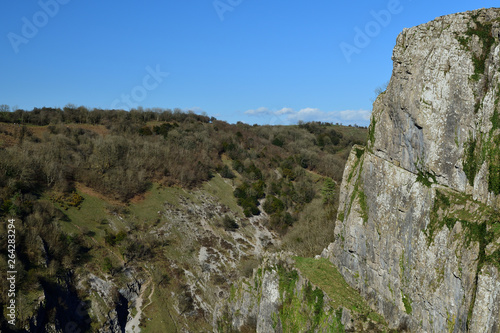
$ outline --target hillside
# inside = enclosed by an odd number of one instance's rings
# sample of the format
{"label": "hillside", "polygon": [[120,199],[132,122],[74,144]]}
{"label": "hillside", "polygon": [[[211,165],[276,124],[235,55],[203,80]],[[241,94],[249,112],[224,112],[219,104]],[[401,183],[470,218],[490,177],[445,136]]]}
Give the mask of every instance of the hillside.
{"label": "hillside", "polygon": [[[294,126],[251,126],[241,123],[234,125],[203,116],[167,110],[143,111],[90,110],[68,106],[62,110],[45,108],[0,114],[0,214],[3,219],[15,218],[17,255],[17,328],[6,325],[8,295],[2,295],[2,330],[21,332],[46,331],[62,332],[75,325],[83,332],[139,332],[210,331],[213,326],[212,312],[219,302],[229,296],[231,286],[241,278],[251,276],[266,254],[286,250],[308,257],[318,253],[333,240],[333,225],[338,204],[338,185],[352,144],[364,144],[368,129],[320,123],[304,123]],[[1,248],[0,266],[7,272],[7,248]],[[6,224],[2,224],[1,234],[4,239]]]}

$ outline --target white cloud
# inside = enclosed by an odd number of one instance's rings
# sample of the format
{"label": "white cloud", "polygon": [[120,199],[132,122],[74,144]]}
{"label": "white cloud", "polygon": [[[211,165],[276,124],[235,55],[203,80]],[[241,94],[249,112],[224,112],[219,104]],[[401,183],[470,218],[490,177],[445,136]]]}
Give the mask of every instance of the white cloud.
{"label": "white cloud", "polygon": [[283,108],[275,112],[276,115],[282,115],[289,114],[294,112],[292,108],[285,108],[287,107]]}
{"label": "white cloud", "polygon": [[342,119],[347,120],[351,120],[362,119],[366,121],[370,121],[371,111],[367,110],[345,110],[339,112]]}
{"label": "white cloud", "polygon": [[272,114],[272,113],[268,108],[264,107],[260,107],[257,109],[253,109],[245,111],[245,114],[253,115]]}
{"label": "white cloud", "polygon": [[334,123],[351,124],[355,124],[365,126],[369,124],[371,113],[371,111],[362,109],[358,110],[327,111],[323,111],[317,108],[304,108],[297,111],[291,108],[286,107],[279,110],[271,110],[265,107],[261,107],[257,109],[245,111],[245,114],[256,116],[266,116],[266,123],[277,124],[275,123],[286,124],[292,124],[301,121],[309,122],[310,121],[318,121]]}

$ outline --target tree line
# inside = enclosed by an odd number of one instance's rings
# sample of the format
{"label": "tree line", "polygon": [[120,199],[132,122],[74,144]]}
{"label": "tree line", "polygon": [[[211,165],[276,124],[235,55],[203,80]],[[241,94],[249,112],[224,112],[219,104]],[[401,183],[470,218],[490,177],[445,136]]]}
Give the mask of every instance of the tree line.
{"label": "tree line", "polygon": [[[90,259],[88,245],[82,236],[68,236],[59,229],[58,222],[67,219],[63,209],[71,206],[78,207],[82,199],[76,191],[77,184],[82,184],[107,197],[127,204],[133,197],[147,191],[153,183],[160,183],[166,186],[197,187],[217,174],[235,181],[234,195],[246,216],[258,215],[263,211],[270,215],[269,226],[282,234],[307,215],[301,210],[317,196],[318,188],[314,174],[326,179],[322,193],[328,210],[336,204],[334,180],[340,182],[347,157],[353,144],[364,144],[367,131],[359,128],[349,128],[321,122],[300,123],[295,126],[252,126],[244,123],[230,124],[205,115],[166,109],[102,110],[69,105],[63,108],[35,108],[30,111],[19,110],[11,111],[5,106],[0,106],[0,218],[15,217],[19,222],[17,227],[20,263],[18,270],[21,281],[19,287],[24,290],[38,289],[47,281],[70,279],[67,273]],[[109,234],[105,241],[110,244],[122,241],[120,235]],[[147,248],[140,251],[132,246],[138,245],[131,241],[129,253],[147,252]],[[228,220],[226,228],[233,229],[239,227],[236,223]],[[0,303],[5,303],[4,294],[0,299]],[[294,236],[294,241],[305,242]],[[5,249],[0,249],[5,259]]]}

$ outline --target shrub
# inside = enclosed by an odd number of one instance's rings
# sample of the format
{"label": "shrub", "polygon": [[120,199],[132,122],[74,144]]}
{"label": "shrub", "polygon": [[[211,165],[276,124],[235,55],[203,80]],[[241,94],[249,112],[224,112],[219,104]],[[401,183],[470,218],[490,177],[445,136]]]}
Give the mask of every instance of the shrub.
{"label": "shrub", "polygon": [[261,199],[265,197],[265,192],[264,192],[266,184],[265,183],[262,179],[259,179],[259,180],[252,183],[251,192],[252,192],[252,196],[256,198],[257,199]]}
{"label": "shrub", "polygon": [[281,167],[283,176],[284,177],[292,181],[295,180],[296,176],[293,170],[294,164],[293,158],[291,157],[289,157],[281,163]]}
{"label": "shrub", "polygon": [[233,169],[239,173],[241,173],[240,174],[244,172],[245,168],[242,162],[236,159],[237,160],[233,160],[232,165]]}
{"label": "shrub", "polygon": [[163,123],[162,125],[153,127],[153,130],[156,134],[161,135],[166,139],[168,135],[169,131],[180,126],[176,123],[171,124],[169,123]]}
{"label": "shrub", "polygon": [[277,231],[282,234],[286,233],[288,227],[292,226],[294,222],[294,219],[290,213],[281,211],[282,212],[276,212],[271,215],[270,220],[270,224],[271,228]]}
{"label": "shrub", "polygon": [[81,195],[74,191],[72,193],[68,194],[53,194],[50,198],[52,201],[57,203],[61,205],[63,209],[67,210],[70,207],[74,207],[79,208],[84,199]]}
{"label": "shrub", "polygon": [[251,187],[248,183],[244,183],[236,188],[234,192],[233,191],[234,195],[237,199],[237,203],[244,209],[245,216],[249,217],[253,215],[260,215],[260,210],[258,209],[259,203],[258,199],[265,194],[264,193],[263,190],[259,190],[262,185],[259,184]]}
{"label": "shrub", "polygon": [[261,180],[263,179],[263,175],[261,170],[258,167],[257,168],[253,162],[252,164],[250,164],[248,168],[245,169],[245,173],[246,173],[248,178],[252,180]]}
{"label": "shrub", "polygon": [[230,215],[225,215],[223,218],[223,225],[226,230],[234,231],[235,230],[239,228],[239,226],[234,219],[229,216]]}
{"label": "shrub", "polygon": [[149,136],[153,134],[153,133],[149,127],[147,126],[143,126],[145,127],[141,127],[138,131],[139,135],[144,136]]}
{"label": "shrub", "polygon": [[283,211],[285,207],[284,203],[279,199],[276,197],[272,195],[271,195],[267,197],[265,202],[263,206],[264,210],[267,214],[273,214],[277,212],[279,213]]}
{"label": "shrub", "polygon": [[220,175],[224,178],[230,179],[234,179],[236,177],[235,175],[227,165],[225,165],[221,168],[220,173]]}
{"label": "shrub", "polygon": [[284,143],[284,141],[277,137],[275,137],[272,141],[271,143],[276,146],[281,147],[283,147]]}
{"label": "shrub", "polygon": [[113,265],[111,259],[109,257],[105,257],[103,261],[102,267],[105,272],[111,273],[113,270]]}
{"label": "shrub", "polygon": [[323,203],[326,204],[333,204],[333,203],[335,196],[335,188],[336,186],[332,179],[327,177],[324,182],[321,192],[323,196]]}
{"label": "shrub", "polygon": [[115,234],[113,233],[108,233],[106,230],[105,242],[110,245],[113,246],[117,245],[125,239],[127,235],[127,233],[123,231],[121,231]]}

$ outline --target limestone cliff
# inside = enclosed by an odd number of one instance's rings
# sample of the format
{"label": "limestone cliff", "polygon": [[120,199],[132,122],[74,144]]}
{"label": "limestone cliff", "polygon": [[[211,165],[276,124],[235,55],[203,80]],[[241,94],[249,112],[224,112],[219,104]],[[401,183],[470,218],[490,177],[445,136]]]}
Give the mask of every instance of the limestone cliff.
{"label": "limestone cliff", "polygon": [[306,258],[294,257],[292,253],[284,252],[266,254],[259,268],[254,271],[252,278],[242,279],[236,284],[231,287],[230,297],[215,308],[213,322],[217,332],[256,332],[260,333],[281,332],[384,332],[388,329],[384,319],[370,308],[356,290],[348,286],[335,267],[324,258]]}
{"label": "limestone cliff", "polygon": [[500,226],[497,210],[500,204],[500,124],[499,111],[500,89],[500,9],[483,9],[438,18],[433,21],[404,31],[398,36],[393,54],[394,68],[387,90],[378,97],[374,104],[367,148],[354,147],[344,172],[335,240],[322,254],[336,264],[349,284],[358,289],[374,308],[385,316],[391,328],[407,328],[413,332],[498,332],[500,328]]}

